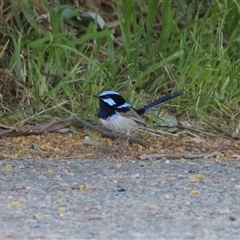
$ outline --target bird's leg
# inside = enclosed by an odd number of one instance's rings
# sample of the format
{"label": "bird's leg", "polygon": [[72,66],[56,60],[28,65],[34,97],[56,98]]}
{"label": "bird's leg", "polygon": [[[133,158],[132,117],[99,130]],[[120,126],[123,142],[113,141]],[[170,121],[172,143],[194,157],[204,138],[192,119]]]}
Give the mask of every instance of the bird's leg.
{"label": "bird's leg", "polygon": [[130,134],[129,130],[126,135],[127,135],[126,147],[127,147],[129,143]]}
{"label": "bird's leg", "polygon": [[[130,132],[126,132],[128,133],[121,133],[121,136],[118,136],[120,137],[115,139],[113,147],[114,147],[115,151],[120,152],[121,152],[121,153],[126,151],[128,144],[129,146]],[[126,143],[125,141],[126,138]],[[120,147],[119,145],[120,143]]]}
{"label": "bird's leg", "polygon": [[114,141],[113,147],[116,149],[120,148],[118,146],[120,142],[122,142],[124,134],[125,133],[121,133],[121,134],[118,138],[117,137]]}
{"label": "bird's leg", "polygon": [[[121,152],[125,152],[129,143],[130,134],[128,131],[127,134],[123,133],[121,135],[118,139],[117,138],[114,144],[114,148],[117,150]],[[121,140],[121,144],[120,147],[116,145],[120,143]],[[127,140],[126,137],[126,135],[127,136]],[[126,138],[126,142],[125,141]]]}
{"label": "bird's leg", "polygon": [[118,143],[119,144],[121,137],[120,135],[119,137],[114,140],[114,147],[117,147]]}

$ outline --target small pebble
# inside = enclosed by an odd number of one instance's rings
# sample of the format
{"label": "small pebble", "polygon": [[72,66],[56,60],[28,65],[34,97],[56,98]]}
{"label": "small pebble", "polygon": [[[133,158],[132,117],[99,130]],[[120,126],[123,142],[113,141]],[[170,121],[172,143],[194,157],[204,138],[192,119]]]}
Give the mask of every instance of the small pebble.
{"label": "small pebble", "polygon": [[228,218],[232,221],[235,221],[236,219],[236,217],[232,216],[231,216]]}
{"label": "small pebble", "polygon": [[164,198],[167,200],[171,199],[170,198],[170,196],[168,195],[164,195]]}
{"label": "small pebble", "polygon": [[126,190],[126,189],[120,186],[117,188],[118,193],[119,192],[125,192]]}
{"label": "small pebble", "polygon": [[39,147],[39,145],[35,143],[33,143],[28,147],[31,149],[38,149]]}
{"label": "small pebble", "polygon": [[140,174],[138,173],[131,176],[133,177],[131,178],[135,179],[136,178],[140,178]]}

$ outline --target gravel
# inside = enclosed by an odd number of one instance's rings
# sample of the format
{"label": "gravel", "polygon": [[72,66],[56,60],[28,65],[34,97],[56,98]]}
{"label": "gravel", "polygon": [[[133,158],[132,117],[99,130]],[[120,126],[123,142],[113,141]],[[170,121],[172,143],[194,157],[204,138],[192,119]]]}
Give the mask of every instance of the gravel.
{"label": "gravel", "polygon": [[191,161],[169,160],[144,161],[82,159],[58,160],[51,161],[46,159],[40,160],[24,159],[20,160],[2,160],[0,168],[0,239],[174,239],[240,239],[240,162],[232,160],[218,161],[203,160]]}

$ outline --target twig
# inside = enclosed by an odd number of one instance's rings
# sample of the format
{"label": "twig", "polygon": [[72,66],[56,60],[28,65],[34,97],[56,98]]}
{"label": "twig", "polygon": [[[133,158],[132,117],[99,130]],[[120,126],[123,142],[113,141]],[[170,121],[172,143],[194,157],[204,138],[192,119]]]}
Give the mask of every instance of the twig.
{"label": "twig", "polygon": [[141,131],[149,133],[155,136],[159,136],[158,137],[160,136],[161,138],[165,137],[163,135],[178,136],[179,136],[178,134],[174,134],[169,132],[157,129],[153,129],[148,127],[144,129],[142,128],[141,127]]}
{"label": "twig", "polygon": [[12,191],[25,190],[26,188],[24,185],[23,187],[13,188],[0,188],[0,191]]}
{"label": "twig", "polygon": [[[180,124],[178,124],[178,127],[182,129],[185,129],[197,132],[202,133],[206,135],[213,136],[219,136],[216,134],[208,132],[203,129],[199,129],[192,127],[185,126]],[[188,131],[187,133],[189,133]]]}
{"label": "twig", "polygon": [[18,82],[23,85],[20,86],[25,87],[27,86],[27,83],[17,78],[13,75],[4,70],[5,69],[0,68],[0,74],[1,74],[5,75],[9,77],[17,82]]}
{"label": "twig", "polygon": [[16,182],[10,181],[3,178],[0,178],[1,181],[4,181],[9,183],[10,182],[14,184],[18,184]]}
{"label": "twig", "polygon": [[160,159],[164,158],[169,159],[182,159],[180,158],[188,159],[192,159],[207,158],[211,158],[216,156],[220,154],[220,152],[216,151],[213,152],[209,154],[205,153],[199,153],[181,154],[145,154],[140,157],[142,159],[140,160],[155,159]]}
{"label": "twig", "polygon": [[[107,131],[97,126],[95,126],[92,124],[91,123],[79,118],[75,118],[73,122],[77,125],[81,125],[85,127],[93,130],[98,132],[107,137],[116,138],[128,139],[128,137],[124,135],[124,136],[120,133]],[[146,142],[138,138],[131,136],[129,138],[129,142],[134,143],[136,143],[142,146],[146,147]]]}
{"label": "twig", "polygon": [[56,108],[68,102],[69,101],[65,101],[63,102],[58,104],[54,106],[47,109],[45,109],[41,111],[36,114],[29,117],[30,118],[25,119],[19,123],[16,123],[20,126],[24,124],[24,123],[35,117],[39,115],[41,115],[41,114]]}

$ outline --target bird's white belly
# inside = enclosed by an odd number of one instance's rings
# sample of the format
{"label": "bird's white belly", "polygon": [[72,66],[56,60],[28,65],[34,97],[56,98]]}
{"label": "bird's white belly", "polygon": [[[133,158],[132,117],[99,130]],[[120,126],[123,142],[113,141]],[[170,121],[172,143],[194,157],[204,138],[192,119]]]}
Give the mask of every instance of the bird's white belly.
{"label": "bird's white belly", "polygon": [[136,123],[133,119],[127,118],[126,117],[119,115],[121,114],[117,114],[107,118],[106,120],[101,118],[99,119],[104,126],[109,129],[115,131],[127,134],[131,134],[129,133],[138,127],[137,121]]}

